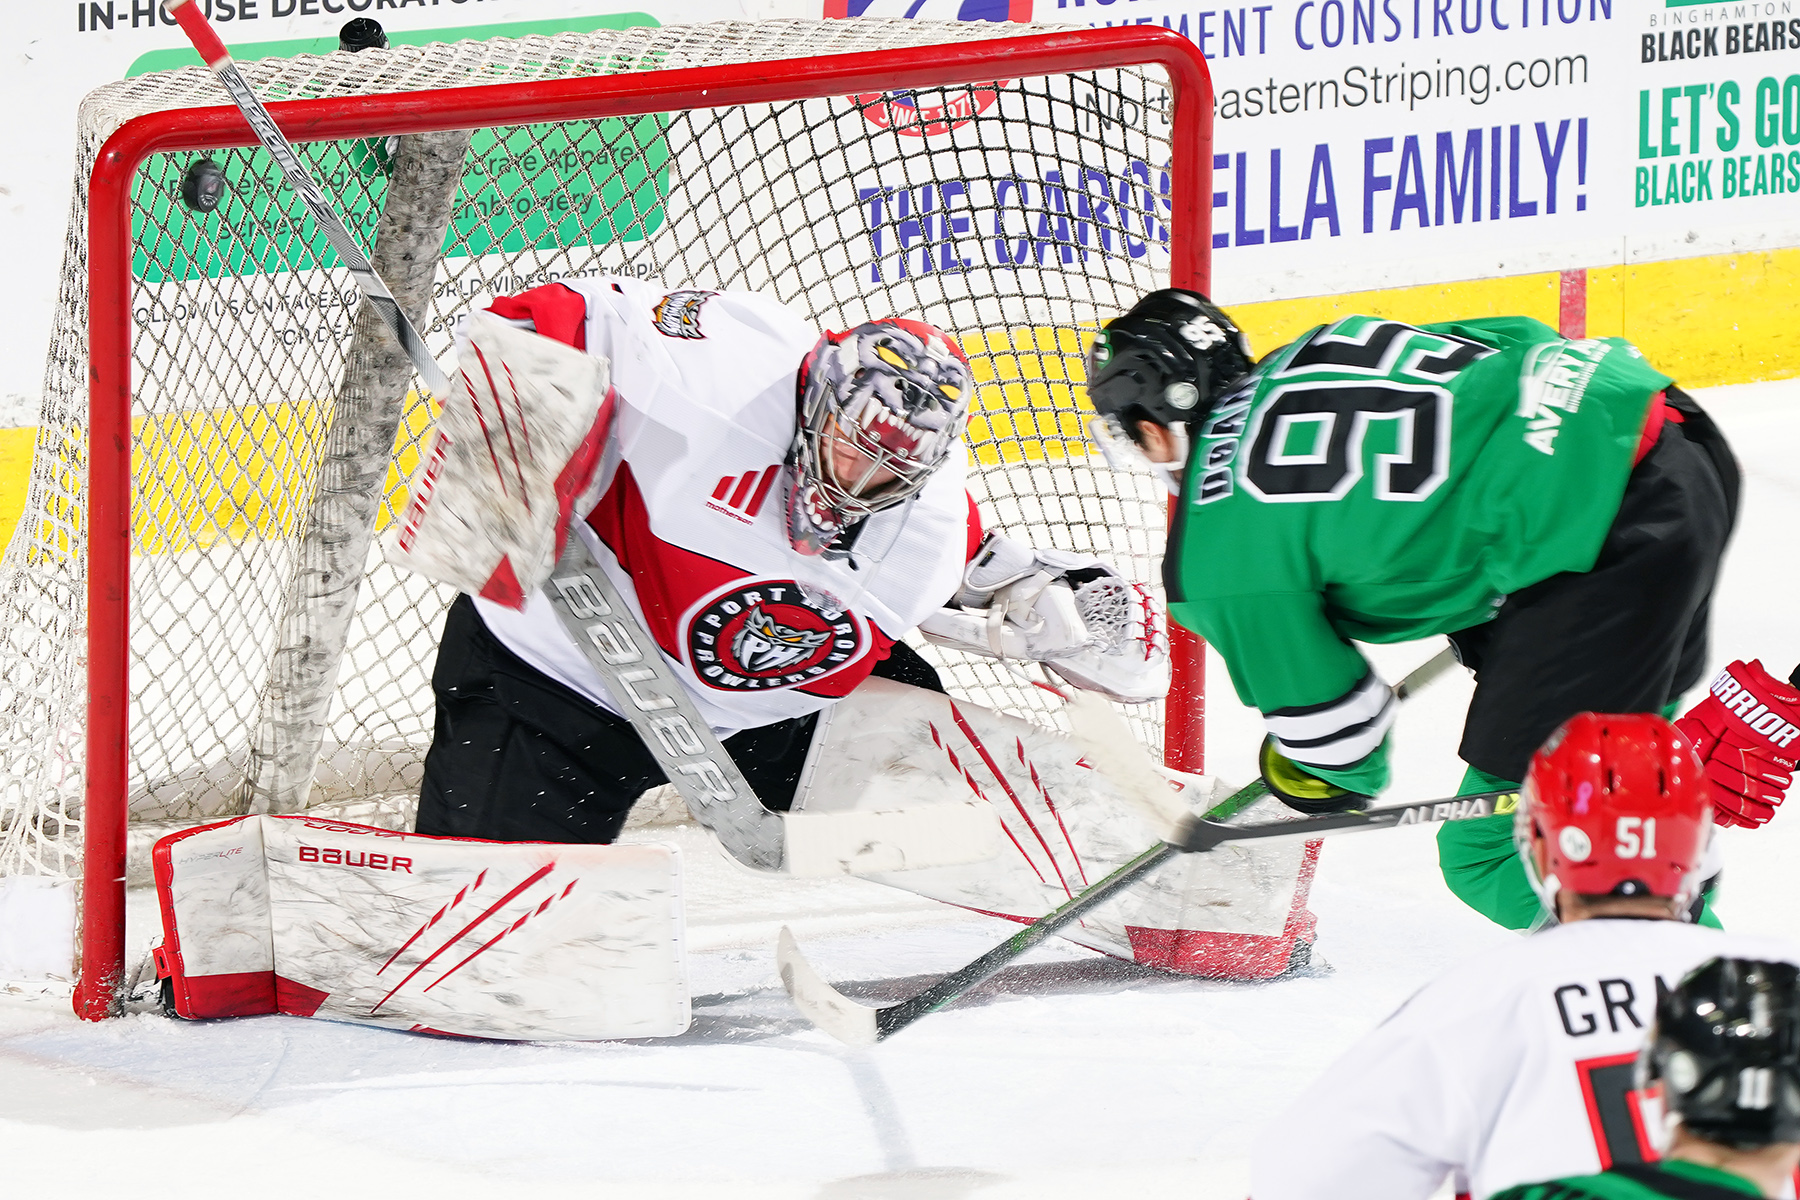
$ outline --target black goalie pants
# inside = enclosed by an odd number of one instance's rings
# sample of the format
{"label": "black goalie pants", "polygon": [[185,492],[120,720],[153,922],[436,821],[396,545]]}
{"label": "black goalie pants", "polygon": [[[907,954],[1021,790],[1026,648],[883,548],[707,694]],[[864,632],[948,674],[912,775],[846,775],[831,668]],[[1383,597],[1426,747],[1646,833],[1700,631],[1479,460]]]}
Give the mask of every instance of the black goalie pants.
{"label": "black goalie pants", "polygon": [[[419,833],[507,841],[606,843],[616,839],[635,800],[668,780],[627,720],[607,712],[514,655],[484,626],[471,600],[461,595],[449,609],[433,675],[436,712],[434,740],[426,757],[416,829]],[[818,718],[810,715],[740,732],[724,741],[724,747],[767,807],[781,812],[791,805]],[[942,692],[935,669],[902,642],[871,674]]]}

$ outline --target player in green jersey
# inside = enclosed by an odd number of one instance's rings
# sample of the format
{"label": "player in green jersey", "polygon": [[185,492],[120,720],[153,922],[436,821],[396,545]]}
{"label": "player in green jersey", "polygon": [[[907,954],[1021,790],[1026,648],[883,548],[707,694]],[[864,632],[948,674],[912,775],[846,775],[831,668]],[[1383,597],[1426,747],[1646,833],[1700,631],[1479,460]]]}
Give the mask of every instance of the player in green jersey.
{"label": "player in green jersey", "polygon": [[[1088,391],[1101,418],[1102,447],[1140,452],[1180,494],[1164,567],[1171,616],[1219,649],[1241,699],[1264,713],[1268,732],[1260,763],[1273,791],[1304,812],[1358,808],[1386,785],[1393,698],[1351,641],[1393,642],[1447,634],[1478,680],[1459,753],[1469,765],[1465,793],[1516,786],[1535,747],[1576,711],[1663,712],[1704,670],[1711,589],[1736,510],[1737,466],[1710,418],[1622,339],[1565,339],[1534,319],[1504,316],[1421,326],[1357,315],[1315,329],[1254,363],[1230,318],[1197,293],[1164,289],[1107,324],[1091,351]],[[1444,825],[1439,850],[1448,883],[1467,903],[1513,929],[1531,925],[1540,909],[1513,852],[1508,816]],[[1765,815],[1790,779],[1755,768],[1755,787]],[[1800,699],[1769,698],[1800,733]]]}
{"label": "player in green jersey", "polygon": [[1660,1163],[1616,1165],[1601,1173],[1515,1187],[1496,1193],[1490,1200],[1734,1200],[1781,1195],[1800,1165],[1800,989],[1794,964],[1716,957],[1691,971],[1673,991],[1660,993],[1652,1036],[1638,1060],[1638,1091],[1659,1083],[1662,1105],[1674,1127]]}

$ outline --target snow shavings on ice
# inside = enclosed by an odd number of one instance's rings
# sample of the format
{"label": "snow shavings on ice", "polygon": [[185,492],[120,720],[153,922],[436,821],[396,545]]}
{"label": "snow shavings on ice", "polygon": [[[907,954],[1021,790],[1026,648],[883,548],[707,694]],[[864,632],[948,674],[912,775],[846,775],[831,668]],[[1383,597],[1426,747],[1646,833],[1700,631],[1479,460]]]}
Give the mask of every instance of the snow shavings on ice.
{"label": "snow shavings on ice", "polygon": [[[1140,1194],[1243,1198],[1251,1136],[1333,1057],[1416,988],[1455,961],[1511,938],[1462,907],[1441,885],[1430,829],[1341,837],[1326,846],[1313,899],[1328,973],[1249,987],[1167,978],[1054,942],[964,1002],[869,1050],[848,1050],[805,1024],[779,990],[772,957],[776,930],[786,922],[825,976],[866,1001],[897,999],[988,948],[1015,928],[859,880],[774,883],[738,870],[686,828],[635,833],[678,840],[688,854],[695,1025],[683,1038],[628,1043],[523,1045],[452,1041],[282,1017],[187,1025],[145,1013],[94,1026],[76,1022],[62,1001],[0,999],[0,1147],[9,1195],[382,1195],[881,1200],[1014,1200]],[[1745,511],[1715,609],[1713,661],[1757,656],[1782,676],[1800,659],[1800,566],[1792,552],[1800,514],[1800,382],[1720,389],[1704,398],[1730,434],[1746,469]],[[1800,817],[1786,812],[1764,831],[1724,830],[1728,868],[1720,914],[1735,930],[1800,935],[1792,884]],[[1453,752],[1471,685],[1459,672],[1403,708],[1393,800],[1452,792],[1462,772]],[[1248,779],[1260,722],[1232,702],[1223,666],[1213,661],[1208,711],[1211,768],[1229,779]],[[1378,669],[1394,680],[1438,646],[1372,647]],[[152,927],[149,897],[134,892],[134,931]]]}

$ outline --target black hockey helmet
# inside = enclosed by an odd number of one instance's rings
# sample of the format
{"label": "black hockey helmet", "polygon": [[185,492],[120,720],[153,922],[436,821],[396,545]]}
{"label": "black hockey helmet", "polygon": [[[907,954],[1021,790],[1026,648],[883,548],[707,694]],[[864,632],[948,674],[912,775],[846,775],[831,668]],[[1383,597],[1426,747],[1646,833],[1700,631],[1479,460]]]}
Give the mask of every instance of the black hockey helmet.
{"label": "black hockey helmet", "polygon": [[1088,357],[1088,393],[1096,411],[1116,430],[1136,440],[1135,421],[1146,419],[1167,427],[1204,419],[1215,400],[1253,366],[1245,337],[1224,312],[1198,292],[1167,288],[1148,294],[1126,313],[1107,323],[1093,344]]}
{"label": "black hockey helmet", "polygon": [[1655,1027],[1636,1064],[1639,1089],[1661,1080],[1664,1106],[1696,1137],[1745,1150],[1777,1143],[1800,1142],[1800,968],[1791,963],[1715,957],[1695,968],[1671,992],[1659,990]]}

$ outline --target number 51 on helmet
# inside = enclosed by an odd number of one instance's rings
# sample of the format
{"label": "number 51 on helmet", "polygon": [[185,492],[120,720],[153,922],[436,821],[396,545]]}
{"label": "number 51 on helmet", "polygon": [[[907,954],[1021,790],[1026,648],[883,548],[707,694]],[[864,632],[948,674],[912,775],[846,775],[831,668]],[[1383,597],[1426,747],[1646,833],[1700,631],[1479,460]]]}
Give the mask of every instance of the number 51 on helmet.
{"label": "number 51 on helmet", "polygon": [[1558,892],[1567,891],[1586,897],[1662,897],[1676,900],[1685,914],[1704,881],[1703,861],[1713,828],[1712,807],[1703,769],[1692,746],[1670,722],[1656,715],[1581,713],[1561,726],[1532,758],[1515,821],[1515,843],[1534,887],[1553,914]]}

